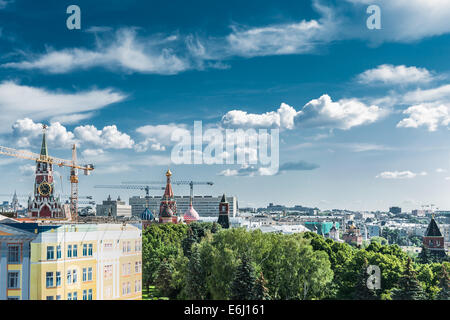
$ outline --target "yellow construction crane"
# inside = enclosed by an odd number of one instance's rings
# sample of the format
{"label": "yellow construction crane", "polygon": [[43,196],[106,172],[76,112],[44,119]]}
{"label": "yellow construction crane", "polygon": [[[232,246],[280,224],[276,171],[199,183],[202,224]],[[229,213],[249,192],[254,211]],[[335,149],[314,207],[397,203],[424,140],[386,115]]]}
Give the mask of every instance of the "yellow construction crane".
{"label": "yellow construction crane", "polygon": [[[77,145],[73,144],[72,149],[72,160],[68,160],[35,153],[23,150],[17,150],[17,149],[0,146],[0,154],[18,158],[32,160],[38,162],[48,163],[56,165],[60,167],[67,167],[71,168],[70,171],[71,192],[70,199],[70,203],[71,219],[75,221],[78,216],[78,170],[83,170],[85,175],[89,175],[90,171],[94,170],[94,166],[92,164],[84,165],[78,165],[77,162],[76,150],[76,146]],[[46,125],[43,125],[44,134],[45,136]]]}

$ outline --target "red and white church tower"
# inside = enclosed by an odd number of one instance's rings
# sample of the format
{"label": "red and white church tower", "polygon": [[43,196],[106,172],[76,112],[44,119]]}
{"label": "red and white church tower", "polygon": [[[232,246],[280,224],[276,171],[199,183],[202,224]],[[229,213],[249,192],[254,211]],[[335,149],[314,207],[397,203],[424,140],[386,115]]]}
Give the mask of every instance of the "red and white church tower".
{"label": "red and white church tower", "polygon": [[[51,163],[36,161],[35,181],[34,188],[34,198],[28,202],[28,206],[29,216],[32,218],[64,218],[63,211],[59,199],[55,197],[54,188],[53,168]],[[47,160],[48,154],[46,141],[45,124],[43,128],[44,129],[41,148],[40,157],[41,160]]]}

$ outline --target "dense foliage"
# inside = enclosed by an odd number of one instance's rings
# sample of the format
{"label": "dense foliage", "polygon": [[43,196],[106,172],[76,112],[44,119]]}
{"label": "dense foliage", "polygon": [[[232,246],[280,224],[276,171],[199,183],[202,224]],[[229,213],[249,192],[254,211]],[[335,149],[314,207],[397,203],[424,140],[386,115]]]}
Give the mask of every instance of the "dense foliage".
{"label": "dense foliage", "polygon": [[[144,282],[147,287],[154,285],[161,296],[177,299],[372,299],[449,299],[448,274],[450,263],[446,262],[421,263],[419,258],[413,261],[396,245],[386,245],[384,241],[375,240],[362,249],[355,248],[347,244],[333,241],[311,232],[287,235],[276,233],[263,233],[259,230],[249,231],[242,228],[221,229],[220,225],[213,223],[195,223],[190,225],[154,224],[143,232],[143,244]],[[369,290],[366,285],[368,280],[367,265],[379,266],[381,273],[381,288],[377,290]]]}

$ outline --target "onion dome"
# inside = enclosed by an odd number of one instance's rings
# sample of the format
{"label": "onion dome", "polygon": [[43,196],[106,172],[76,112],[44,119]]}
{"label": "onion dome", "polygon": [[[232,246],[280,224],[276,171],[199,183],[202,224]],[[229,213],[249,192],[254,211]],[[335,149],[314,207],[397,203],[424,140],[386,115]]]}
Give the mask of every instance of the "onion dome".
{"label": "onion dome", "polygon": [[173,211],[169,208],[171,207],[165,206],[164,206],[160,214],[161,217],[173,217]]}
{"label": "onion dome", "polygon": [[183,217],[184,221],[189,222],[198,221],[200,217],[196,210],[193,208],[192,203],[186,211]]}
{"label": "onion dome", "polygon": [[151,211],[147,208],[145,208],[145,209],[141,214],[141,220],[153,220],[154,218],[154,216]]}

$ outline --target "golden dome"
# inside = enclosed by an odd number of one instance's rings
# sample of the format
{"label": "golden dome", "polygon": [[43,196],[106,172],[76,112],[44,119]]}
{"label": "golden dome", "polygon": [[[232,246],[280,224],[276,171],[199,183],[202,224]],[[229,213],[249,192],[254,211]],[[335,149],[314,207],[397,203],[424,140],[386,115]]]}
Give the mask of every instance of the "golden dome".
{"label": "golden dome", "polygon": [[167,178],[168,177],[172,175],[172,174],[171,172],[169,168],[166,173]]}

